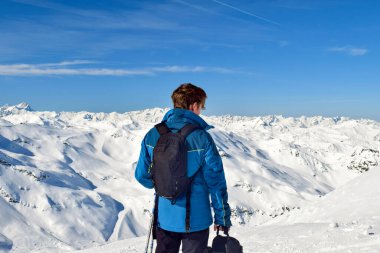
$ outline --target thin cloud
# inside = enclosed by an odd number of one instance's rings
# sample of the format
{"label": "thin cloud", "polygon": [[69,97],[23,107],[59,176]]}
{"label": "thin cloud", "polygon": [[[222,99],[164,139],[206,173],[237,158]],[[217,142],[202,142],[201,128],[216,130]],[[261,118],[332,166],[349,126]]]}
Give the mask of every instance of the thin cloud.
{"label": "thin cloud", "polygon": [[[94,28],[93,23],[97,24],[96,29],[141,29],[164,30],[174,30],[179,29],[177,22],[169,22],[166,18],[161,18],[157,15],[149,11],[128,11],[122,10],[114,11],[87,9],[76,8],[68,5],[50,1],[30,0],[12,0],[18,3],[52,10],[64,15],[63,16],[59,15],[55,16],[53,22],[57,22],[65,27],[84,28]],[[156,10],[159,12],[160,5],[156,5]],[[66,18],[68,14],[71,18]]]}
{"label": "thin cloud", "polygon": [[48,67],[56,67],[65,66],[76,65],[91,64],[96,63],[95,61],[81,60],[75,60],[71,61],[64,61],[57,63],[52,63],[36,64],[33,66]]}
{"label": "thin cloud", "polygon": [[89,61],[77,60],[75,61],[65,61],[56,63],[34,64],[22,64],[0,65],[0,76],[40,76],[63,75],[78,75],[101,76],[121,76],[144,75],[152,75],[160,73],[200,73],[204,72],[225,73],[223,74],[236,72],[230,69],[216,67],[194,66],[179,66],[175,65],[171,66],[130,69],[96,68],[68,68],[67,66],[86,64],[91,64],[95,62]]}
{"label": "thin cloud", "polygon": [[345,46],[341,47],[337,47],[329,48],[328,51],[333,52],[339,52],[347,54],[353,56],[362,56],[368,53],[369,51],[368,49],[355,47],[349,46]]}
{"label": "thin cloud", "polygon": [[13,65],[0,65],[0,75],[5,76],[34,76],[57,75],[81,75],[104,76],[115,76],[138,75],[150,75],[154,74],[151,71],[134,69],[133,70],[123,69],[115,69],[101,68],[97,69],[93,68],[82,68],[78,69],[68,68],[54,68],[43,66],[24,64],[17,64]]}
{"label": "thin cloud", "polygon": [[290,42],[289,41],[281,40],[283,41],[278,41],[278,45],[281,47],[286,47],[290,45]]}
{"label": "thin cloud", "polygon": [[232,9],[244,14],[251,16],[266,22],[276,25],[280,26],[282,25],[274,21],[268,19],[261,16],[259,16],[251,12],[246,11],[234,6],[228,4],[217,0],[210,0],[212,1],[219,4]]}
{"label": "thin cloud", "polygon": [[185,5],[189,7],[191,7],[198,10],[214,14],[218,14],[217,13],[210,10],[206,8],[202,7],[198,5],[192,4],[185,1],[179,0],[173,0],[173,2],[178,3]]}
{"label": "thin cloud", "polygon": [[306,1],[292,0],[273,0],[275,1],[271,1],[268,4],[276,8],[283,8],[293,10],[309,10],[320,9],[326,7],[335,6],[339,6],[344,5],[343,1],[336,0],[322,1],[316,1],[310,0]]}
{"label": "thin cloud", "polygon": [[191,72],[195,73],[206,72],[225,73],[234,73],[237,71],[225,68],[214,67],[194,66],[196,67],[182,66],[167,66],[165,67],[157,67],[149,69],[152,70],[154,72],[163,72],[176,73]]}
{"label": "thin cloud", "polygon": [[42,8],[49,9],[60,12],[64,12],[77,15],[84,16],[98,17],[103,15],[103,12],[99,11],[88,10],[84,10],[71,7],[70,7],[66,5],[51,1],[30,0],[13,0],[11,1],[16,2],[18,3],[32,6]]}

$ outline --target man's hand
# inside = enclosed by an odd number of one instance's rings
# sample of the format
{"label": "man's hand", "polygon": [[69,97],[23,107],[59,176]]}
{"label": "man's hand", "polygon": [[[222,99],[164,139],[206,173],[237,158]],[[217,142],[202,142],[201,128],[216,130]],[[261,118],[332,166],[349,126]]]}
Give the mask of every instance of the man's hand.
{"label": "man's hand", "polygon": [[216,224],[214,224],[214,231],[223,231],[225,235],[226,234],[227,235],[229,231],[230,228],[228,227],[223,226]]}

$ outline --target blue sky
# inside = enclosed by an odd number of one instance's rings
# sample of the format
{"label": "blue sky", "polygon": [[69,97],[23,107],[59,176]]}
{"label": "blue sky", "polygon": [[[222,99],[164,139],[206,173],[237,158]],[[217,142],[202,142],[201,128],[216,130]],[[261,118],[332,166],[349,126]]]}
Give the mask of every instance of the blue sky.
{"label": "blue sky", "polygon": [[380,63],[380,1],[374,0],[361,1],[265,0],[252,1],[244,0],[165,0],[161,1],[127,0],[1,0],[0,8],[0,105],[27,102],[36,110],[122,112],[155,107],[171,107],[170,94],[180,83],[191,82],[204,88],[208,94],[206,115],[232,114],[253,116],[279,114],[286,116],[317,115],[380,119]]}

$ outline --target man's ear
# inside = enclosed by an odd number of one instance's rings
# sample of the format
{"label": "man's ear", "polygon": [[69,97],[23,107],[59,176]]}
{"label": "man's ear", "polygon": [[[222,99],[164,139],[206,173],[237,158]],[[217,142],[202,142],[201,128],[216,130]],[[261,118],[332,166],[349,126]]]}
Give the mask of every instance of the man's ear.
{"label": "man's ear", "polygon": [[192,104],[190,104],[189,109],[190,111],[194,111],[196,104],[196,102]]}

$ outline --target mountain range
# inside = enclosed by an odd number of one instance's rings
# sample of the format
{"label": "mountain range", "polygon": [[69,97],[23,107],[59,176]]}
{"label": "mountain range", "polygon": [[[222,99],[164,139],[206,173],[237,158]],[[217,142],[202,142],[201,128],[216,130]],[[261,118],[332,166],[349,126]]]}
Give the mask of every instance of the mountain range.
{"label": "mountain range", "polygon": [[[122,252],[125,248],[141,250],[148,227],[153,203],[153,190],[143,188],[133,177],[142,139],[148,130],[160,121],[169,109],[156,108],[122,113],[65,112],[35,111],[26,102],[17,105],[0,107],[0,251],[23,252],[61,252],[85,249],[92,250],[113,245]],[[352,236],[354,241],[366,236],[363,246],[372,249],[380,244],[376,231],[372,237],[368,237],[368,231],[375,231],[380,218],[380,209],[378,193],[380,188],[376,183],[380,175],[380,122],[367,119],[356,120],[343,117],[328,118],[319,116],[294,118],[273,115],[261,117],[233,116],[200,116],[216,128],[209,131],[214,139],[223,161],[232,213],[233,228],[248,250],[270,252],[321,252],[322,244],[312,240],[314,247],[302,251],[302,236],[299,242],[294,239],[295,231],[301,230],[305,234],[323,231],[335,238],[325,249],[332,250],[339,241],[347,246],[346,235]],[[292,235],[295,243],[288,251],[281,243],[285,234]],[[266,244],[264,235],[278,240],[278,246]],[[262,240],[257,243],[250,240]],[[346,249],[337,247],[337,251]]]}

